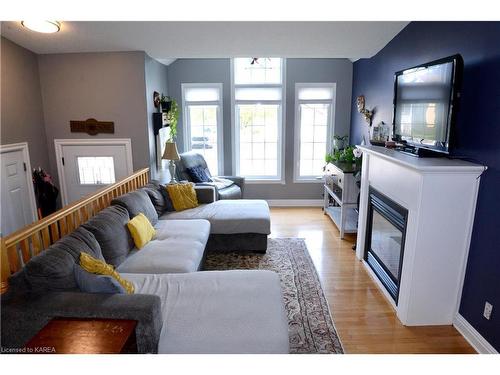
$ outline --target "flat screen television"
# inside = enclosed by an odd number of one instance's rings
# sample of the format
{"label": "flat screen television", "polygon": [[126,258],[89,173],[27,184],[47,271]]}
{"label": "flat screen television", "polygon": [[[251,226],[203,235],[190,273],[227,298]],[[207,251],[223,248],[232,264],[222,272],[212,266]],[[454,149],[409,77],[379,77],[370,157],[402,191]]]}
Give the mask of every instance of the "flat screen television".
{"label": "flat screen television", "polygon": [[460,93],[463,68],[463,59],[459,54],[400,71],[395,73],[394,86],[393,115],[393,130],[394,140],[403,146],[398,149],[420,156],[437,153],[449,154],[451,146],[453,142],[454,124]]}

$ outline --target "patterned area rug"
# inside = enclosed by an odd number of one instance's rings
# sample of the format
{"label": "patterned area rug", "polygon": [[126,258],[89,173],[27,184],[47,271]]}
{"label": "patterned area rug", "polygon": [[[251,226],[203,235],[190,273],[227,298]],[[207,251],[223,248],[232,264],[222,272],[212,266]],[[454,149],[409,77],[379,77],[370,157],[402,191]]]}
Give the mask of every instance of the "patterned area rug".
{"label": "patterned area rug", "polygon": [[218,253],[212,252],[207,255],[204,270],[250,269],[265,269],[277,272],[280,277],[285,307],[288,315],[289,325],[290,353],[343,353],[342,345],[336,332],[322,288],[315,268],[303,239],[293,238],[268,239],[268,249],[266,254],[248,253]]}

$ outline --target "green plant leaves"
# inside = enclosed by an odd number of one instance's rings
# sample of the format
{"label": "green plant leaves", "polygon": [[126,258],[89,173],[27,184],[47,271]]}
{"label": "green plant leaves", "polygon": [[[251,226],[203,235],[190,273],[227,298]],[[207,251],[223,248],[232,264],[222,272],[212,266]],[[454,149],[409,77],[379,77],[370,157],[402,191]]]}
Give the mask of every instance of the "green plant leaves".
{"label": "green plant leaves", "polygon": [[336,150],[333,152],[325,156],[325,160],[327,163],[334,162],[344,162],[351,163],[355,162],[356,159],[354,155],[353,150],[356,148],[353,146],[348,146],[348,147],[342,150]]}

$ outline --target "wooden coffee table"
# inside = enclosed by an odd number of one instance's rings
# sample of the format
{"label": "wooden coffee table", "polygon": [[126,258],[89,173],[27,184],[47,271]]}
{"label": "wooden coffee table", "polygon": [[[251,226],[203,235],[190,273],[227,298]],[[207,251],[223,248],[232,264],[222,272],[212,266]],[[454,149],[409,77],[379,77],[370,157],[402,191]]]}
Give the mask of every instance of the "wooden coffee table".
{"label": "wooden coffee table", "polygon": [[137,353],[137,348],[135,330],[138,321],[132,320],[110,319],[97,319],[91,318],[87,319],[77,318],[54,318],[29,341],[26,346],[26,353],[33,354],[102,354],[125,353]]}

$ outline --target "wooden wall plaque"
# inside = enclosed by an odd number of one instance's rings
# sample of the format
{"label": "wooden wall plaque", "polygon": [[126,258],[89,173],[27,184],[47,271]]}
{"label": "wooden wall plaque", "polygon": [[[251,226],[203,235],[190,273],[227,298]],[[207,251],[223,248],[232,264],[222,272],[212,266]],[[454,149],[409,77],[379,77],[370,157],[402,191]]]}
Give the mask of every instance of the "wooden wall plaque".
{"label": "wooden wall plaque", "polygon": [[84,132],[90,135],[96,135],[100,133],[114,134],[114,122],[110,121],[98,121],[94,118],[90,118],[84,121],[78,121],[70,120],[70,132]]}

